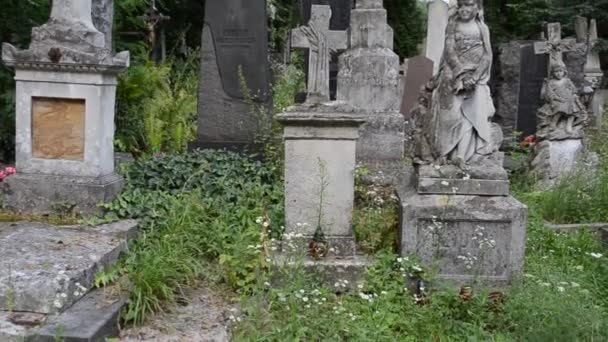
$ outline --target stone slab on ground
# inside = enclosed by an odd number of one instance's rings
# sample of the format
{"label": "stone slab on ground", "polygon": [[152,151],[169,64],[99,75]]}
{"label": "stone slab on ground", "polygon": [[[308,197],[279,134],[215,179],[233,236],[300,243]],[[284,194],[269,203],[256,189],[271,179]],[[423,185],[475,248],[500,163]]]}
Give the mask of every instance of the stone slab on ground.
{"label": "stone slab on ground", "polygon": [[126,250],[128,241],[136,235],[137,223],[134,219],[95,227],[77,226],[59,227],[38,223],[21,222],[17,223],[0,223],[0,310],[9,311],[19,311],[49,314],[61,312],[73,305],[91,288],[97,272],[116,262],[121,252]]}
{"label": "stone slab on ground", "polygon": [[73,342],[80,342],[105,341],[106,337],[119,336],[118,321],[120,311],[126,303],[128,297],[125,291],[116,286],[93,290],[83,297],[75,304],[63,313],[56,315],[35,314],[4,311],[0,311],[0,341],[54,342],[58,340]]}

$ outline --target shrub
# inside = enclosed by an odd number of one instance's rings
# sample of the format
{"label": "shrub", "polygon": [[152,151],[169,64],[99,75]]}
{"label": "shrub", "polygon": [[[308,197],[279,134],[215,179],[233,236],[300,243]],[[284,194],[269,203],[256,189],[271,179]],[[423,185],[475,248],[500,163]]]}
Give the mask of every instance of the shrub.
{"label": "shrub", "polygon": [[160,152],[182,152],[186,150],[188,143],[194,140],[196,127],[198,72],[197,73],[196,52],[188,60],[179,62],[175,60],[158,65],[148,61],[130,67],[126,73],[120,76],[117,91],[117,106],[116,121],[117,125],[116,144],[118,150],[129,152],[137,156],[144,155],[149,155]]}

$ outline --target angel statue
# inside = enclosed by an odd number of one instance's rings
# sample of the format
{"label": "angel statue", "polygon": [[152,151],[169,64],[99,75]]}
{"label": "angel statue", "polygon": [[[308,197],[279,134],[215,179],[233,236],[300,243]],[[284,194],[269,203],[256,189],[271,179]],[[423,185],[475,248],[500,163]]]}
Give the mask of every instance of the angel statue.
{"label": "angel statue", "polygon": [[465,170],[469,169],[469,163],[479,163],[486,156],[491,155],[499,144],[492,141],[492,128],[490,120],[495,112],[488,83],[490,76],[492,57],[489,30],[484,21],[481,0],[457,0],[457,8],[450,16],[446,30],[445,45],[439,71],[432,81],[432,93],[429,110],[428,139],[431,146],[433,162],[440,165],[451,163]]}
{"label": "angel statue", "polygon": [[541,97],[544,104],[538,111],[537,115],[538,121],[537,134],[538,138],[551,140],[576,139],[582,137],[582,129],[588,117],[585,107],[579,98],[577,88],[568,77],[566,67],[561,63],[555,63],[551,68],[551,77],[545,80],[541,93]]}

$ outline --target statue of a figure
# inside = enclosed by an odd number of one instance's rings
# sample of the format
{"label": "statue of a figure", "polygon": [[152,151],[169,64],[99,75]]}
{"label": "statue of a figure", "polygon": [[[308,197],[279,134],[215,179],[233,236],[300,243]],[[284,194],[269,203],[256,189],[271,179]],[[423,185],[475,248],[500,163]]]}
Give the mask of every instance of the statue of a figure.
{"label": "statue of a figure", "polygon": [[545,104],[538,111],[537,117],[538,121],[537,134],[538,138],[551,140],[576,139],[582,137],[582,128],[587,119],[587,113],[583,104],[578,96],[578,91],[576,87],[568,77],[566,67],[562,64],[554,64],[551,69],[551,77],[545,80],[541,93],[541,98]]}
{"label": "statue of a figure", "polygon": [[488,85],[491,70],[492,58],[489,30],[483,19],[483,14],[479,0],[457,0],[458,7],[449,19],[446,31],[445,46],[439,72],[433,80],[433,91],[430,103],[430,121],[427,134],[431,145],[432,155],[436,164],[442,165],[449,162],[458,166],[463,170],[468,169],[467,163],[480,163],[482,157],[492,155],[497,145],[492,140],[492,132],[490,120],[495,111]]}

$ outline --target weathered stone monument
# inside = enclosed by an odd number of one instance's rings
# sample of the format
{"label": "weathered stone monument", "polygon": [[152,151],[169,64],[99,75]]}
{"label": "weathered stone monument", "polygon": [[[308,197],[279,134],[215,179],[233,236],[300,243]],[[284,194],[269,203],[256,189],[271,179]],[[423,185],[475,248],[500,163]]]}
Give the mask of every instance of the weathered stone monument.
{"label": "weathered stone monument", "polygon": [[8,209],[29,213],[46,213],[58,207],[68,207],[84,213],[97,211],[97,204],[111,200],[121,190],[122,180],[114,171],[114,153],[113,146],[116,76],[129,65],[129,53],[124,51],[114,56],[108,44],[111,40],[93,26],[91,1],[53,1],[50,19],[46,24],[32,29],[32,39],[29,49],[21,51],[9,44],[3,44],[2,59],[5,64],[15,69],[16,91],[16,163],[17,173],[5,182],[5,205]]}
{"label": "weathered stone monument", "polygon": [[393,31],[387,22],[387,14],[380,0],[357,1],[356,8],[351,11],[351,27],[349,31],[350,48],[339,56],[338,91],[337,100],[343,101],[365,113],[366,122],[362,129],[357,149],[357,159],[374,169],[384,170],[385,176],[395,170],[401,171],[400,165],[404,155],[404,119],[400,112],[401,103],[399,70],[400,66],[400,59],[393,51]]}
{"label": "weathered stone monument", "polygon": [[[47,213],[51,211],[71,209],[86,213],[96,211],[98,204],[110,200],[121,188],[122,180],[115,174],[113,146],[116,75],[129,65],[129,52],[114,55],[111,51],[111,30],[100,32],[93,24],[92,11],[95,17],[111,18],[110,7],[92,9],[92,0],[71,1],[54,0],[50,18],[46,24],[33,28],[31,44],[27,50],[19,50],[8,44],[2,46],[2,58],[5,64],[15,69],[16,89],[16,174],[5,180],[4,204],[11,210],[28,213]],[[136,233],[137,221],[123,221],[94,227],[74,226],[53,227],[45,224],[24,222],[0,224],[0,341],[86,341],[101,340],[118,334],[117,318],[127,299],[124,291],[92,290],[97,272],[115,263]],[[102,26],[111,28],[111,21]]]}
{"label": "weathered stone monument", "polygon": [[[541,89],[550,69],[551,58],[558,58],[567,68],[569,75],[575,75],[572,81],[579,90],[583,91],[584,81],[584,66],[588,45],[584,30],[579,29],[576,38],[561,38],[561,25],[557,23],[549,23],[546,28],[547,33],[543,34],[544,39],[539,41],[514,41],[501,45],[499,57],[499,79],[497,93],[497,110],[496,121],[500,124],[504,131],[506,146],[513,140],[515,131],[521,134],[520,139],[536,134],[537,122],[536,113],[542,105],[541,96]],[[580,20],[575,20],[576,26],[580,26]]]}
{"label": "weathered stone monument", "polygon": [[[327,30],[331,10],[329,6],[313,5],[309,25],[294,29],[292,36],[296,46],[310,47],[310,54],[308,92],[307,100],[304,104],[291,107],[277,117],[284,127],[285,153],[285,230],[288,236],[297,236],[298,248],[306,249],[308,257],[305,265],[313,272],[321,272],[326,280],[333,282],[339,279],[353,280],[357,278],[365,265],[364,261],[357,256],[352,221],[354,202],[354,183],[357,143],[359,129],[366,117],[343,101],[329,102],[329,90],[328,67],[331,41],[346,41],[345,33]],[[282,264],[281,257],[277,256],[277,263]]]}
{"label": "weathered stone monument", "polygon": [[201,62],[199,93],[198,139],[194,146],[202,148],[219,148],[242,149],[253,143],[258,122],[267,118],[257,118],[245,98],[243,86],[247,87],[253,101],[265,107],[270,100],[269,88],[270,76],[269,72],[266,4],[265,0],[227,0],[225,1],[207,1],[205,6],[205,23],[202,35]]}
{"label": "weathered stone monument", "polygon": [[495,112],[488,84],[492,60],[489,30],[480,15],[481,5],[477,0],[458,0],[458,10],[450,16],[446,31],[446,45],[437,77],[421,94],[421,99],[428,99],[428,108],[422,108],[427,101],[420,101],[414,119],[416,126],[416,174],[411,183],[398,189],[401,206],[400,250],[402,254],[417,254],[425,263],[438,265],[439,278],[458,285],[469,284],[477,281],[495,286],[506,285],[522,271],[524,255],[527,208],[509,195],[509,183],[506,172],[502,167],[502,154],[498,150],[503,138],[500,127],[489,120]]}
{"label": "weathered stone monument", "polygon": [[549,185],[557,179],[575,171],[578,163],[582,161],[585,151],[583,142],[584,134],[584,125],[588,117],[584,104],[579,100],[577,88],[567,75],[567,70],[560,58],[552,58],[551,75],[544,83],[541,95],[544,104],[538,111],[538,125],[537,134],[538,142],[534,148],[534,158],[531,164],[532,171],[545,183]]}

